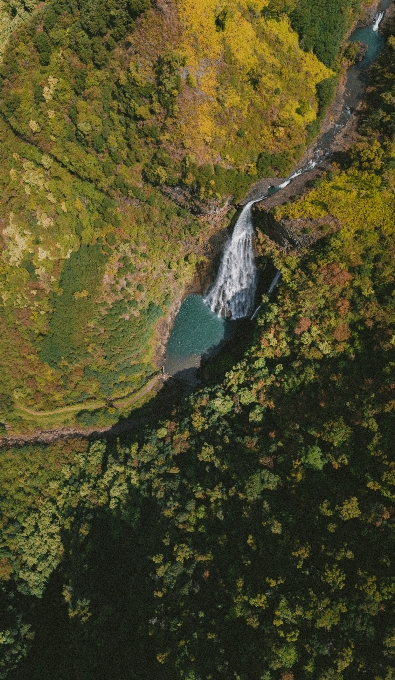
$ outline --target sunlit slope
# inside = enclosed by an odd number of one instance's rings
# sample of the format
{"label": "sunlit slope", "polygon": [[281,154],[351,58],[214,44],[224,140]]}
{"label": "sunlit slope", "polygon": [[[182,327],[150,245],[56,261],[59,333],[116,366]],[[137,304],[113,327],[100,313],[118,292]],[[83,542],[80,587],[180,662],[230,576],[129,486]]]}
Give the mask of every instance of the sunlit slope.
{"label": "sunlit slope", "polygon": [[186,87],[180,99],[180,113],[177,120],[177,131],[187,148],[198,154],[199,159],[221,160],[246,167],[256,162],[257,152],[265,150],[271,152],[287,151],[306,141],[306,125],[315,119],[317,111],[316,84],[332,74],[312,53],[303,52],[298,45],[298,36],[291,28],[286,14],[277,20],[264,18],[262,12],[266,3],[254,2],[224,3],[219,7],[217,0],[196,3],[191,0],[178,0],[182,30],[181,47],[186,55],[187,78],[193,87]]}

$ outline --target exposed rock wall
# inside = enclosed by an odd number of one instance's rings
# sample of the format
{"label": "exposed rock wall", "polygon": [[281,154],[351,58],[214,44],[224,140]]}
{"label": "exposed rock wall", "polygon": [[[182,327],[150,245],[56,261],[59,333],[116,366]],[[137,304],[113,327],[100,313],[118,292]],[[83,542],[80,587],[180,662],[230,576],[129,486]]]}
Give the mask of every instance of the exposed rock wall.
{"label": "exposed rock wall", "polygon": [[300,249],[309,246],[325,236],[335,231],[339,226],[338,221],[330,215],[323,217],[311,219],[311,218],[286,219],[276,220],[272,212],[266,209],[263,204],[256,204],[253,209],[253,218],[255,227],[259,229],[270,239],[282,248],[287,250]]}

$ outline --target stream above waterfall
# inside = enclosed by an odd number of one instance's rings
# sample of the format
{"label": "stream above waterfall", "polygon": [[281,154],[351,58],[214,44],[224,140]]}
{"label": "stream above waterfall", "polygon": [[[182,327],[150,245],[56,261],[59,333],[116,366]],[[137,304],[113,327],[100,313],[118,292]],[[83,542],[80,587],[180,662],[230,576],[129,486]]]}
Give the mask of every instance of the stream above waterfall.
{"label": "stream above waterfall", "polygon": [[[213,356],[223,343],[231,338],[238,324],[238,319],[255,316],[259,308],[255,303],[257,280],[257,274],[253,249],[253,239],[252,208],[254,204],[284,189],[298,177],[310,171],[331,154],[331,146],[341,130],[348,122],[362,98],[366,84],[367,69],[374,61],[382,49],[384,41],[378,30],[386,9],[391,4],[391,0],[382,0],[373,22],[368,26],[356,29],[349,38],[349,42],[364,42],[368,47],[363,60],[348,70],[341,111],[334,124],[313,143],[311,157],[288,178],[280,180],[262,195],[251,196],[252,200],[245,204],[235,224],[232,235],[226,242],[216,279],[204,296],[194,295],[188,296],[183,302],[177,315],[167,347],[164,362],[164,370],[169,376],[178,374],[192,384],[196,378],[196,370],[200,365],[202,356]],[[280,278],[280,272],[275,273],[274,278],[268,281],[268,292],[272,293]]]}

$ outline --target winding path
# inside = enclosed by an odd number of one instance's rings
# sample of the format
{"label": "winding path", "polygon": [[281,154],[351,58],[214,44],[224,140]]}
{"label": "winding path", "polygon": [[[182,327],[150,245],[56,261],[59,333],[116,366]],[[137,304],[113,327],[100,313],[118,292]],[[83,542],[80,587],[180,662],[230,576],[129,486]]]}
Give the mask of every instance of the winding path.
{"label": "winding path", "polygon": [[[106,407],[106,401],[100,402],[91,402],[84,404],[79,404],[61,407],[60,408],[48,411],[36,411],[34,410],[16,403],[16,407],[17,409],[36,417],[42,417],[60,414],[62,413],[73,412],[84,410],[94,410]],[[146,385],[137,392],[133,393],[129,398],[115,398],[111,400],[111,404],[116,408],[126,408],[137,401],[146,394],[151,391],[154,386],[159,380],[161,376],[160,374],[156,374]]]}

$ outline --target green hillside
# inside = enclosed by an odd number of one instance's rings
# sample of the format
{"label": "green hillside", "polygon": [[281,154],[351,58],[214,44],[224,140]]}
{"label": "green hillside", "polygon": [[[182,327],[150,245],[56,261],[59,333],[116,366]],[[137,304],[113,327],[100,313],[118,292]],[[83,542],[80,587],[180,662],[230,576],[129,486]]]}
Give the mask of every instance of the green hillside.
{"label": "green hillside", "polygon": [[[360,140],[304,198],[276,209],[275,216],[337,219],[340,229],[304,252],[286,254],[260,233],[260,252],[280,266],[284,276],[275,300],[265,300],[257,322],[243,341],[248,347],[239,358],[232,349],[204,368],[202,386],[156,421],[154,403],[150,423],[122,435],[93,442],[76,439],[43,446],[26,446],[2,451],[0,473],[3,502],[1,569],[2,576],[4,669],[18,665],[8,676],[13,680],[46,678],[183,679],[300,680],[353,680],[360,675],[381,680],[395,678],[394,612],[395,574],[393,562],[394,465],[393,454],[394,410],[394,189],[392,109],[394,37],[389,37],[386,49],[376,65],[363,116]],[[101,265],[99,245],[84,246],[74,255],[83,266],[88,247],[97,248],[97,278]],[[95,276],[82,283],[92,295]],[[73,350],[71,334],[66,344]]]}
{"label": "green hillside", "polygon": [[[359,141],[341,155],[304,195],[272,210],[273,219],[302,219],[338,227],[307,250],[284,252],[257,227],[258,260],[282,269],[281,284],[270,301],[266,296],[255,322],[242,324],[233,341],[201,369],[201,384],[186,397],[169,385],[133,414],[136,424],[101,435],[5,447],[0,450],[0,650],[0,678],[11,680],[339,680],[395,679],[394,459],[395,313],[394,272],[395,109],[394,26],[387,28],[386,47],[373,68],[359,119]],[[191,278],[205,239],[213,230],[208,213],[230,196],[241,197],[260,172],[281,171],[298,156],[322,110],[322,93],[331,90],[335,52],[351,20],[351,6],[327,3],[318,17],[314,4],[267,2],[231,5],[188,1],[147,3],[56,0],[36,8],[11,1],[0,8],[20,25],[4,52],[0,89],[1,275],[1,418],[13,431],[77,423],[92,426],[113,422],[131,409],[113,407],[136,396],[155,373],[155,327]],[[328,51],[320,54],[316,34],[326,10],[333,13]],[[171,200],[173,187],[179,187],[190,211]],[[262,109],[261,137],[255,137],[259,105]],[[298,59],[298,68],[290,78],[285,70]],[[187,122],[195,109],[195,128]]]}

